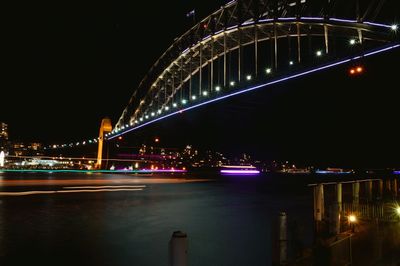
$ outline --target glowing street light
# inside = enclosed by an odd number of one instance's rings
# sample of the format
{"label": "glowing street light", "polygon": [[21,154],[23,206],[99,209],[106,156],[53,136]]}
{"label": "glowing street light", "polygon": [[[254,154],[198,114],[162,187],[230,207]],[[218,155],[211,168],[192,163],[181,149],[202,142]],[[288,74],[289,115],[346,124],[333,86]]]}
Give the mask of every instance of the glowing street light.
{"label": "glowing street light", "polygon": [[399,205],[396,209],[397,216],[398,214],[400,217],[400,207]]}
{"label": "glowing street light", "polygon": [[172,105],[175,109],[177,107],[177,103],[173,103]]}
{"label": "glowing street light", "polygon": [[215,88],[215,92],[216,90],[217,92],[221,90],[220,86],[216,86]]}
{"label": "glowing street light", "polygon": [[348,216],[348,221],[350,225],[352,231],[354,234],[355,228],[355,224],[357,221],[357,217],[353,214],[352,214]]}
{"label": "glowing street light", "polygon": [[316,55],[317,57],[321,57],[323,54],[321,50],[317,50],[319,51],[316,51]]}
{"label": "glowing street light", "polygon": [[271,68],[267,68],[266,70],[266,74],[271,74],[272,70]]}
{"label": "glowing street light", "polygon": [[293,61],[289,61],[289,65],[293,65],[295,63]]}
{"label": "glowing street light", "polygon": [[207,96],[208,95],[208,91],[204,91],[202,92],[203,96]]}
{"label": "glowing street light", "polygon": [[194,100],[196,100],[197,96],[196,98],[196,95],[192,95],[191,99]]}
{"label": "glowing street light", "polygon": [[168,111],[169,109],[169,107],[167,106],[165,106],[165,110]]}
{"label": "glowing street light", "polygon": [[351,215],[349,215],[348,219],[350,223],[355,223],[357,220],[356,216],[353,214]]}
{"label": "glowing street light", "polygon": [[235,86],[235,81],[231,81],[230,84],[230,86]]}
{"label": "glowing street light", "polygon": [[251,75],[247,75],[246,78],[249,82],[252,78],[252,76]]}
{"label": "glowing street light", "polygon": [[394,24],[392,25],[391,26],[391,30],[396,31],[398,30],[398,25]]}
{"label": "glowing street light", "polygon": [[182,105],[183,103],[184,105],[188,102],[187,101],[186,99],[182,99],[181,103],[182,101]]}
{"label": "glowing street light", "polygon": [[154,111],[153,113],[152,111],[151,116],[154,117],[155,115]]}
{"label": "glowing street light", "polygon": [[350,45],[355,45],[356,44],[356,40],[354,39],[350,39],[349,42]]}

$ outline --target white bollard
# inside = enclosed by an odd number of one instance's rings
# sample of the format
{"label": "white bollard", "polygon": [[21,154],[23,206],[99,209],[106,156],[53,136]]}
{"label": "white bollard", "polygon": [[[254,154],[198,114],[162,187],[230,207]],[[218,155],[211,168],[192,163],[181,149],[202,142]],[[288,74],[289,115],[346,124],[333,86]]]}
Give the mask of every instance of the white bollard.
{"label": "white bollard", "polygon": [[279,216],[279,261],[280,265],[286,265],[287,261],[287,247],[288,243],[287,238],[287,216],[285,212],[281,212]]}
{"label": "white bollard", "polygon": [[172,235],[169,245],[170,253],[170,266],[187,266],[188,264],[188,245],[187,234],[181,231],[174,231]]}

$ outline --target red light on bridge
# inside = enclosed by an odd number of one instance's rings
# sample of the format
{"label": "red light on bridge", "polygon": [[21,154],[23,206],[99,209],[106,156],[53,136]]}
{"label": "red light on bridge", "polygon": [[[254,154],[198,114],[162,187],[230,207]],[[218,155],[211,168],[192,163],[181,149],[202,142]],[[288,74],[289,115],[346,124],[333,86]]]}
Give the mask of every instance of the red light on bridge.
{"label": "red light on bridge", "polygon": [[159,138],[155,138],[154,142],[155,141],[157,143],[160,141]]}
{"label": "red light on bridge", "polygon": [[118,140],[122,140],[123,138],[124,137],[120,136],[119,135]]}
{"label": "red light on bridge", "polygon": [[349,74],[351,75],[355,75],[362,74],[364,72],[364,68],[361,66],[356,66],[358,67],[354,67],[349,70]]}

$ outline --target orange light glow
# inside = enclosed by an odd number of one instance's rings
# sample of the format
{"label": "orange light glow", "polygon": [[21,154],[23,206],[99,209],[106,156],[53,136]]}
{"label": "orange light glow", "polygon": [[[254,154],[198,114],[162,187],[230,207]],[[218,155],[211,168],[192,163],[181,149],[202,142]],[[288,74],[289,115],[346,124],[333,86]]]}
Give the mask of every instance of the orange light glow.
{"label": "orange light glow", "polygon": [[351,75],[355,74],[355,70],[354,69],[350,69],[350,74],[353,74]]}
{"label": "orange light glow", "polygon": [[123,139],[122,136],[119,136],[118,139],[121,140]]}
{"label": "orange light glow", "polygon": [[363,72],[363,68],[361,67],[357,67],[356,71],[359,73]]}
{"label": "orange light glow", "polygon": [[158,143],[159,142],[159,138],[155,138],[155,142]]}

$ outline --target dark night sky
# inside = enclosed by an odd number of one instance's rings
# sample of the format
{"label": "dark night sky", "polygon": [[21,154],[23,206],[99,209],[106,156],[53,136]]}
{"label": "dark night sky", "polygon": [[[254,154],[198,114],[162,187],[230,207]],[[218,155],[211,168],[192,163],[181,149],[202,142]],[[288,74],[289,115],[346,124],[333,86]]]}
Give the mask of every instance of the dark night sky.
{"label": "dark night sky", "polygon": [[[0,121],[8,122],[12,139],[68,142],[96,136],[101,118],[109,115],[115,123],[129,99],[135,87],[150,67],[171,43],[192,24],[184,15],[195,7],[199,19],[221,5],[226,1],[212,1],[206,6],[202,0],[192,1],[146,1],[137,6],[133,0],[129,3],[55,1],[48,3],[38,1],[10,4],[2,11],[6,13],[3,24],[3,68],[0,113]],[[161,136],[166,145],[177,146],[192,143],[205,148],[210,147],[232,152],[249,151],[261,157],[294,159],[306,162],[323,162],[329,164],[378,166],[383,165],[399,165],[399,156],[393,157],[400,149],[399,133],[396,127],[399,123],[398,98],[398,65],[400,52],[396,51],[380,58],[366,61],[367,72],[362,78],[350,79],[346,74],[346,68],[341,68],[256,92],[186,114],[179,118],[169,120],[130,136],[137,142],[155,135]]]}

